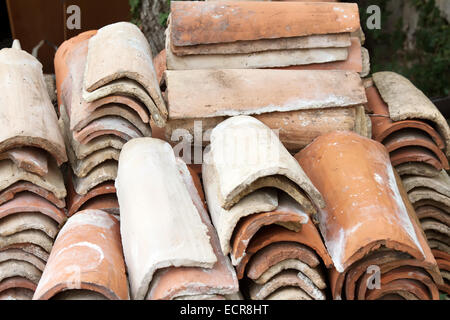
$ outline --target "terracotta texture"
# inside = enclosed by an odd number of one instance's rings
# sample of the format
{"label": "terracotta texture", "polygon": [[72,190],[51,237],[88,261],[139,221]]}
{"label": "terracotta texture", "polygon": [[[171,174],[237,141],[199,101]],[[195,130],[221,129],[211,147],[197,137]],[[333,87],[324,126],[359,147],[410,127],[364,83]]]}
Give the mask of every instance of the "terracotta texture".
{"label": "terracotta texture", "polygon": [[249,116],[238,116],[227,119],[213,129],[211,135],[211,162],[215,167],[219,184],[219,203],[225,209],[229,209],[245,196],[258,189],[265,187],[275,187],[287,193],[301,205],[307,214],[314,214],[317,207],[323,207],[323,198],[305,174],[300,166],[281,143],[275,133],[261,122]]}
{"label": "terracotta texture", "polygon": [[373,138],[378,141],[381,142],[392,133],[407,128],[421,130],[428,134],[433,140],[436,145],[442,150],[445,146],[443,139],[435,129],[425,122],[416,120],[405,120],[395,121],[391,120],[388,105],[384,102],[375,86],[372,85],[366,88],[366,92],[368,103],[368,109],[374,114],[371,116],[373,132]]}
{"label": "terracotta texture", "polygon": [[4,249],[10,246],[24,243],[31,244],[38,246],[49,254],[52,249],[53,243],[53,239],[47,236],[43,231],[30,229],[29,230],[21,231],[5,237],[0,237],[0,249]]}
{"label": "terracotta texture", "polygon": [[[151,284],[154,273],[161,269],[173,266],[212,268],[217,261],[207,234],[208,230],[201,218],[193,202],[181,175],[172,149],[168,143],[152,138],[138,138],[130,141],[125,145],[120,154],[118,175],[115,184],[120,206],[122,240],[129,278],[132,299],[144,299]],[[153,194],[152,201],[148,201],[148,194]]]}
{"label": "terracotta texture", "polygon": [[415,210],[417,217],[421,220],[427,218],[432,218],[439,221],[448,226],[450,226],[450,217],[446,212],[439,208],[434,206],[428,205],[423,205],[425,206],[416,207]]}
{"label": "terracotta texture", "polygon": [[120,215],[120,211],[119,204],[117,197],[115,194],[104,194],[106,195],[101,195],[93,198],[89,200],[82,205],[80,209],[83,210],[90,209],[97,210],[101,210],[114,215],[118,216]]}
{"label": "terracotta texture", "polygon": [[[235,2],[235,3],[176,1],[171,4],[171,33],[173,45],[178,46],[184,46],[211,43],[224,43],[242,40],[251,40],[284,38],[317,34],[324,34],[348,32],[353,32],[359,28],[359,17],[357,4],[309,3],[247,2]],[[247,25],[251,20],[251,26]],[[301,25],[297,21],[302,21]]]}
{"label": "terracotta texture", "polygon": [[63,199],[66,195],[66,191],[62,175],[54,160],[50,162],[49,173],[42,177],[27,171],[18,167],[10,160],[0,160],[0,190],[2,191],[14,184],[20,181],[26,181],[34,184],[54,194],[59,199]]}
{"label": "terracotta texture", "polygon": [[221,252],[219,240],[209,218],[204,201],[204,197],[201,185],[200,180],[193,170],[188,170],[185,164],[180,162],[179,170],[188,189],[192,199],[200,215],[202,221],[208,229],[208,235],[217,260],[212,269],[205,268],[185,267],[171,267],[160,270],[154,275],[151,286],[146,297],[148,299],[172,299],[181,297],[185,298],[190,297],[204,300],[208,298],[204,296],[233,294],[238,292],[239,287],[235,271],[228,258]]}
{"label": "terracotta texture", "polygon": [[47,156],[46,152],[41,149],[26,147],[23,148],[11,149],[4,152],[0,154],[0,160],[9,159],[14,162],[16,166],[29,172],[42,176],[46,175],[48,172]]}
{"label": "terracotta texture", "polygon": [[[169,119],[203,118],[210,117],[260,114],[270,112],[339,107],[363,104],[367,102],[361,80],[358,74],[350,71],[339,71],[317,70],[309,71],[257,69],[244,69],[240,70],[211,70],[165,71],[165,78],[167,89],[167,98],[169,111]],[[337,87],[336,83],[344,84]],[[191,108],[185,108],[187,104]]]}
{"label": "terracotta texture", "polygon": [[[274,243],[283,242],[295,242],[301,244],[314,250],[322,260],[326,267],[331,267],[332,263],[331,259],[323,243],[319,233],[311,221],[307,224],[303,225],[302,229],[298,232],[292,231],[277,225],[268,226],[257,233],[250,239],[236,237],[234,240],[234,245],[231,254],[232,259],[237,260],[239,259],[239,263],[236,267],[237,275],[239,279],[243,278],[245,269],[252,256],[260,250]],[[247,241],[247,246],[242,249],[242,244],[246,243],[242,241]],[[237,248],[237,244],[241,244],[241,249]],[[309,266],[317,266],[312,264]],[[285,256],[288,258],[292,256]],[[243,252],[240,250],[246,250]]]}
{"label": "terracotta texture", "polygon": [[389,153],[399,149],[407,147],[416,146],[424,148],[432,152],[435,156],[440,161],[441,165],[444,169],[449,169],[449,163],[446,155],[442,152],[428,135],[422,131],[417,130],[413,129],[404,129],[393,133],[383,140],[383,142]]}
{"label": "terracotta texture", "polygon": [[13,199],[17,195],[21,194],[23,192],[30,192],[35,194],[47,200],[59,208],[65,208],[66,205],[65,198],[59,199],[51,192],[47,190],[32,183],[24,181],[20,181],[13,184],[7,188],[3,190],[0,194],[0,205],[1,205]]}
{"label": "terracotta texture", "polygon": [[48,252],[47,252],[41,247],[37,245],[30,243],[15,243],[17,244],[12,244],[5,247],[1,250],[10,250],[17,249],[33,255],[45,262],[48,260],[49,254]]}
{"label": "terracotta texture", "polygon": [[59,230],[59,227],[57,222],[51,218],[38,212],[25,212],[23,213],[18,213],[12,214],[2,218],[0,221],[0,236],[5,237],[10,236],[16,233],[28,230],[38,230],[43,232],[50,238],[54,239]]}
{"label": "terracotta texture", "polygon": [[102,211],[86,210],[78,213],[71,217],[61,230],[57,238],[43,274],[35,293],[32,299],[49,299],[60,292],[73,289],[83,289],[97,292],[109,299],[128,299],[128,287],[120,237],[119,226],[117,219]]}
{"label": "terracotta texture", "polygon": [[41,64],[31,55],[22,50],[5,48],[0,51],[0,85],[2,92],[0,99],[1,110],[0,115],[0,154],[10,149],[24,147],[34,147],[43,149],[50,153],[59,165],[67,160],[63,138],[58,127],[56,114],[47,92],[44,81]]}
{"label": "terracotta texture", "polygon": [[167,115],[166,107],[161,94],[152,61],[151,51],[148,42],[144,35],[134,24],[126,22],[119,22],[101,28],[89,41],[89,46],[83,87],[86,91],[91,92],[115,80],[123,78],[127,78],[137,82],[143,87],[154,102],[157,107],[149,109],[153,119],[159,127],[164,126]]}
{"label": "terracotta texture", "polygon": [[408,119],[418,119],[431,122],[437,130],[445,142],[446,147],[445,149],[447,157],[450,157],[450,129],[446,120],[433,103],[418,89],[406,78],[393,72],[379,72],[372,75],[374,83],[378,89],[382,98],[388,106],[390,118],[394,121],[398,121]]}
{"label": "terracotta texture", "polygon": [[438,175],[439,175],[440,171],[428,164],[420,162],[412,162],[408,163],[403,163],[399,165],[398,164],[395,168],[397,172],[400,176],[409,175],[413,175],[427,177],[434,177]]}
{"label": "terracotta texture", "polygon": [[117,161],[109,160],[100,164],[93,169],[84,177],[73,177],[73,183],[76,193],[80,195],[84,195],[88,193],[92,189],[102,183],[109,181],[114,181],[117,176],[117,168],[118,166]]}
{"label": "terracotta texture", "polygon": [[11,288],[0,293],[0,300],[31,300],[33,295],[33,291],[23,288]]}
{"label": "terracotta texture", "polygon": [[439,171],[443,169],[442,163],[440,161],[435,155],[435,154],[431,152],[427,149],[422,147],[418,147],[412,146],[414,147],[404,147],[396,150],[390,153],[391,161],[393,166],[397,166],[404,163],[413,162],[422,162],[428,164],[432,166]]}
{"label": "terracotta texture", "polygon": [[437,192],[450,198],[450,178],[445,170],[442,170],[438,176],[430,178],[429,177],[413,176],[408,176],[403,178],[402,181],[404,187],[407,192],[409,192],[415,188],[425,187],[426,188],[432,189]]}
{"label": "terracotta texture", "polygon": [[[42,260],[32,254],[26,252],[19,249],[8,249],[0,251],[0,263],[11,260],[21,261],[26,262],[34,266],[34,267],[42,272],[44,270],[45,266],[45,261]],[[4,284],[0,282],[0,292],[5,288]],[[9,279],[2,281],[3,282],[7,281]]]}
{"label": "terracotta texture", "polygon": [[11,277],[0,282],[0,294],[1,294],[5,291],[10,289],[19,288],[26,289],[31,291],[34,292],[37,286],[36,284],[29,280],[25,278],[19,277]]}
{"label": "terracotta texture", "polygon": [[448,213],[450,212],[449,207],[450,209],[450,198],[437,192],[433,190],[428,188],[424,188],[420,187],[421,188],[415,188],[408,193],[408,197],[412,204],[416,207],[421,206],[421,201],[426,201],[430,200],[434,202],[438,208],[441,208]]}

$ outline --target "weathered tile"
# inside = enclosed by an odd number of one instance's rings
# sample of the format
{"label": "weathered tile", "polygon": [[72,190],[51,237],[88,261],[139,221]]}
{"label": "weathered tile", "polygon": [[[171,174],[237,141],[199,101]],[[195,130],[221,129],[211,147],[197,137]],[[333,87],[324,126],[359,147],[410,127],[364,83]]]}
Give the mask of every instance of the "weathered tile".
{"label": "weathered tile", "polygon": [[98,185],[107,181],[115,181],[117,174],[117,168],[118,166],[117,161],[109,160],[98,165],[93,169],[84,177],[73,177],[73,183],[75,190],[77,194],[84,195],[88,193],[92,189]]}
{"label": "weathered tile", "polygon": [[57,207],[61,209],[66,207],[66,203],[65,198],[59,199],[51,192],[47,190],[32,183],[24,181],[20,181],[13,184],[7,188],[3,190],[0,194],[0,205],[4,204],[4,203],[13,199],[16,195],[26,191],[26,192],[30,192],[35,194],[47,200],[53,204]]}
{"label": "weathered tile", "polygon": [[41,149],[30,147],[22,147],[8,150],[0,154],[0,160],[8,159],[12,161],[18,167],[32,173],[36,174],[40,176],[44,176],[48,173],[48,169],[47,156],[46,152]]}

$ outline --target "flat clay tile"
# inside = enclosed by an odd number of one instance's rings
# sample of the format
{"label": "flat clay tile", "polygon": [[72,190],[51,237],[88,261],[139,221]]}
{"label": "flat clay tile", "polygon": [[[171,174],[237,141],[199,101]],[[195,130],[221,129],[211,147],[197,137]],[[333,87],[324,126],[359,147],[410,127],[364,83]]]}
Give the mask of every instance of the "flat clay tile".
{"label": "flat clay tile", "polygon": [[[316,34],[324,34],[350,32],[356,31],[359,27],[359,19],[358,8],[357,4],[315,3],[300,3],[292,2],[288,3],[268,2],[208,2],[174,1],[171,5],[171,33],[173,44],[177,46],[183,46],[212,43],[225,43],[243,40],[273,39],[295,37]],[[297,21],[302,21],[301,25]]]}
{"label": "flat clay tile", "polygon": [[59,208],[65,208],[66,205],[65,198],[59,199],[51,192],[30,182],[20,181],[13,184],[7,188],[0,192],[0,205],[4,204],[4,203],[13,199],[16,195],[26,191],[33,193],[47,200],[52,203]]}
{"label": "flat clay tile", "polygon": [[311,280],[301,273],[291,270],[283,271],[276,275],[266,283],[261,285],[255,283],[251,283],[249,288],[250,296],[251,300],[262,300],[272,293],[278,289],[282,287],[299,287],[315,300],[325,300],[325,293],[314,285]]}
{"label": "flat clay tile", "polygon": [[82,289],[96,292],[109,299],[129,299],[128,287],[120,237],[119,224],[117,219],[104,212],[96,210],[84,210],[76,214],[69,219],[59,233],[41,279],[32,299],[50,299],[58,293],[69,289]]}
{"label": "flat clay tile", "polygon": [[429,151],[429,149],[421,147],[415,146],[410,146],[408,147],[403,147],[393,151],[390,153],[391,161],[393,166],[397,166],[404,163],[413,162],[422,162],[428,164],[432,166],[437,170],[442,171],[443,167],[442,163],[433,152]]}
{"label": "flat clay tile", "polygon": [[56,114],[46,89],[42,71],[42,66],[36,58],[22,50],[5,48],[0,51],[0,85],[2,92],[0,99],[1,110],[0,115],[0,154],[10,149],[22,147],[36,147],[45,150],[51,154],[59,165],[67,160],[63,138],[59,130]]}
{"label": "flat clay tile", "polygon": [[22,192],[14,197],[13,199],[5,203],[0,206],[0,219],[12,214],[22,213],[29,212],[39,212],[53,219],[59,226],[63,225],[66,219],[66,216],[63,210],[54,206],[52,203],[41,197],[33,193],[27,192]]}
{"label": "flat clay tile", "polygon": [[98,165],[93,169],[84,177],[73,177],[73,183],[76,193],[80,195],[85,195],[92,189],[102,183],[109,181],[114,181],[117,176],[117,170],[118,165],[117,161],[109,160]]}
{"label": "flat clay tile", "polygon": [[342,272],[352,264],[382,245],[392,249],[405,251],[420,260],[424,260],[424,250],[418,239],[419,235],[415,231],[414,226],[400,194],[392,166],[385,148],[379,143],[350,132],[337,132],[319,137],[311,144],[295,156],[314,184],[321,191],[327,205],[318,214],[321,232],[328,250],[333,260],[334,265],[338,272]]}
{"label": "flat clay tile", "polygon": [[[131,295],[132,299],[144,299],[151,283],[153,275],[157,270],[172,266],[178,266],[212,268],[217,261],[207,234],[208,230],[206,226],[202,221],[179,171],[173,150],[168,143],[154,138],[137,138],[126,143],[120,154],[118,175],[115,183],[120,206],[122,243],[130,281]],[[148,201],[148,194],[152,194],[152,201]]]}
{"label": "flat clay tile", "polygon": [[9,159],[14,162],[16,166],[29,172],[36,174],[40,176],[45,176],[48,172],[47,154],[44,150],[36,148],[30,147],[23,147],[21,148],[16,148],[8,150],[0,154],[0,160]]}
{"label": "flat clay tile", "polygon": [[172,70],[221,69],[252,69],[263,68],[282,67],[294,65],[305,65],[313,63],[324,63],[338,61],[345,61],[348,57],[348,48],[342,48],[338,47],[297,49],[264,51],[251,53],[193,55],[179,56],[172,53],[171,49],[170,36],[166,36],[166,59],[167,69]]}
{"label": "flat clay tile", "polygon": [[[259,69],[225,69],[223,70],[185,70],[165,71],[165,79],[167,86],[167,98],[169,111],[169,119],[201,118],[223,116],[248,115],[279,111],[289,111],[309,109],[319,109],[363,104],[367,102],[361,79],[357,73],[348,71],[318,70],[281,70]],[[342,83],[341,87],[335,84]]]}
{"label": "flat clay tile", "polygon": [[178,160],[179,166],[179,170],[188,189],[193,202],[198,210],[202,221],[208,229],[208,235],[217,260],[212,269],[195,267],[171,267],[159,270],[155,274],[146,297],[148,299],[172,299],[181,298],[186,299],[189,297],[203,300],[213,298],[212,295],[219,295],[219,299],[228,294],[234,294],[240,290],[235,271],[228,257],[223,254],[220,248],[220,243],[214,228],[211,223],[203,199],[200,181],[197,175],[192,169],[188,169],[184,162]]}
{"label": "flat clay tile", "polygon": [[166,69],[166,53],[165,48],[158,53],[158,55],[153,58],[153,63],[155,70],[158,82],[160,84],[163,77],[163,74]]}
{"label": "flat clay tile", "polygon": [[136,25],[126,22],[119,22],[101,28],[89,41],[88,53],[86,67],[84,75],[84,90],[91,92],[117,79],[126,78],[134,80],[142,86],[153,100],[156,106],[149,109],[156,124],[161,127],[164,126],[167,115],[167,110],[161,94],[153,65],[150,47],[146,38]]}
{"label": "flat clay tile", "polygon": [[[240,262],[236,266],[237,275],[239,279],[243,278],[247,264],[254,254],[266,247],[272,244],[282,242],[294,242],[305,246],[315,251],[315,252],[322,260],[326,267],[331,267],[332,263],[331,259],[327,251],[317,230],[311,220],[307,224],[303,225],[301,230],[298,232],[292,231],[280,226],[274,225],[267,226],[255,234],[251,239],[247,238],[240,238],[236,237],[234,240],[234,245],[231,254],[232,260]],[[298,258],[298,253],[296,256],[295,252],[287,251],[287,255],[282,257],[291,258]],[[308,264],[312,267],[318,266],[315,264]],[[247,246],[243,241],[247,241]],[[236,245],[240,243],[240,247]]]}
{"label": "flat clay tile", "polygon": [[432,178],[419,176],[408,176],[403,178],[402,181],[404,187],[407,192],[411,191],[415,188],[423,187],[432,189],[439,193],[440,193],[450,198],[450,178],[445,170],[442,170],[438,176]]}
{"label": "flat clay tile", "polygon": [[49,162],[49,173],[42,177],[17,167],[11,160],[0,160],[0,190],[2,191],[14,184],[20,181],[27,181],[36,185],[54,194],[59,199],[63,199],[66,195],[66,190],[64,184],[63,177],[54,160]]}
{"label": "flat clay tile", "polygon": [[382,98],[388,106],[390,118],[394,121],[398,121],[408,119],[418,119],[432,122],[442,137],[445,141],[447,158],[450,156],[450,129],[446,120],[433,103],[418,89],[406,78],[393,72],[379,72],[372,75],[373,81],[379,91]]}
{"label": "flat clay tile", "polygon": [[301,204],[307,214],[314,214],[317,207],[322,207],[324,203],[321,195],[307,177],[300,166],[282,144],[274,132],[257,119],[247,116],[238,116],[227,119],[213,129],[211,135],[211,161],[215,166],[218,179],[219,191],[219,204],[225,209],[229,209],[245,196],[256,190],[265,187],[275,187],[287,193]]}
{"label": "flat clay tile", "polygon": [[406,120],[394,121],[390,118],[389,107],[383,100],[377,88],[373,85],[369,85],[366,89],[366,93],[368,102],[368,108],[373,114],[371,117],[372,122],[373,134],[374,139],[381,142],[392,133],[407,128],[421,130],[429,135],[440,149],[444,149],[445,145],[443,139],[435,129],[424,121],[414,120]]}
{"label": "flat clay tile", "polygon": [[403,163],[399,165],[398,164],[395,168],[397,172],[400,176],[409,175],[413,175],[427,177],[431,178],[439,175],[440,171],[428,164],[420,162],[409,162],[407,163]]}
{"label": "flat clay tile", "polygon": [[405,147],[416,146],[425,148],[432,152],[435,156],[441,162],[441,166],[445,169],[449,169],[449,163],[447,158],[445,154],[437,146],[429,136],[425,132],[414,129],[404,129],[393,133],[384,139],[383,143],[389,152],[391,152]]}

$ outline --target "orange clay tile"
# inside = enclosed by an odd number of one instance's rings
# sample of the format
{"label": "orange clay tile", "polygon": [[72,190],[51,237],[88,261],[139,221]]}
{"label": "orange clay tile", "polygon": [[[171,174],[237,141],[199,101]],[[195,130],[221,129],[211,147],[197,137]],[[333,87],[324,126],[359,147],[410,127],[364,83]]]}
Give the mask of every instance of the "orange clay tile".
{"label": "orange clay tile", "polygon": [[22,277],[11,277],[0,282],[0,293],[6,290],[14,288],[21,288],[30,290],[34,292],[37,286],[37,285],[30,280],[27,279]]}
{"label": "orange clay tile", "polygon": [[424,248],[415,229],[396,183],[396,178],[386,149],[379,143],[350,132],[334,132],[320,137],[295,156],[313,183],[325,198],[326,207],[318,213],[320,228],[328,250],[332,258],[337,271],[342,272],[369,253],[383,246],[396,250],[407,252],[419,260],[424,260]]}
{"label": "orange clay tile", "polygon": [[28,192],[24,192],[17,195],[11,200],[5,203],[0,206],[0,219],[14,213],[33,212],[39,212],[51,218],[57,222],[60,227],[66,220],[66,216],[63,210],[56,207],[50,202],[43,198],[32,193]]}
{"label": "orange clay tile", "polygon": [[92,199],[102,195],[111,194],[115,194],[116,190],[114,184],[114,182],[108,181],[98,185],[92,189],[89,190],[87,194],[83,195],[77,194],[73,186],[72,175],[73,174],[69,174],[67,184],[68,195],[67,200],[68,216],[70,217],[75,213],[87,202]]}
{"label": "orange clay tile", "polygon": [[428,218],[431,218],[439,221],[448,226],[450,226],[450,216],[443,210],[437,207],[429,205],[425,205],[415,208],[415,211],[417,215],[417,216],[420,220]]}
{"label": "orange clay tile", "polygon": [[40,176],[45,176],[48,172],[47,153],[43,150],[38,148],[28,147],[24,147],[20,148],[16,148],[8,150],[0,154],[0,160],[9,159],[15,163],[18,167],[23,169],[29,172],[36,174]]}
{"label": "orange clay tile", "polygon": [[47,200],[59,208],[63,208],[66,206],[65,199],[58,199],[53,193],[34,184],[29,182],[24,181],[20,181],[15,183],[9,187],[0,192],[0,205],[1,205],[8,201],[12,200],[15,196],[20,194],[23,192],[30,192],[35,194]]}
{"label": "orange clay tile", "polygon": [[419,130],[406,128],[402,130],[394,132],[384,139],[383,143],[389,152],[392,152],[401,148],[408,147],[416,146],[425,148],[432,152],[435,156],[440,161],[443,168],[447,170],[449,169],[449,163],[447,158],[443,151],[439,149],[429,135],[424,132]]}
{"label": "orange clay tile", "polygon": [[288,3],[268,2],[206,2],[176,1],[171,3],[171,39],[174,46],[183,46],[212,43],[225,43],[243,40],[271,39],[320,34],[351,32],[355,31],[360,27],[359,22],[358,6],[354,4],[340,3],[300,3],[292,2]]}
{"label": "orange clay tile", "polygon": [[373,115],[371,115],[373,139],[381,142],[392,133],[407,128],[421,130],[428,134],[432,139],[439,149],[444,149],[445,145],[443,139],[435,129],[423,121],[412,120],[392,121],[389,117],[389,110],[387,104],[382,99],[376,87],[374,86],[370,86],[366,88],[366,94],[368,102],[368,108]]}
{"label": "orange clay tile", "polygon": [[349,49],[349,54],[347,59],[343,61],[338,61],[323,63],[319,63],[303,65],[283,67],[273,69],[288,70],[344,70],[357,72],[359,73],[363,71],[362,62],[361,44],[359,39],[355,37],[351,37],[351,46]]}
{"label": "orange clay tile", "polygon": [[163,74],[166,69],[166,53],[164,48],[158,55],[153,58],[153,63],[155,70],[158,82],[159,83],[161,84],[161,81],[163,77]]}
{"label": "orange clay tile", "polygon": [[109,299],[129,299],[125,266],[120,238],[119,223],[116,218],[104,212],[97,210],[84,210],[71,217],[61,230],[55,242],[47,264],[34,295],[32,299],[46,300],[63,291],[74,289],[82,289],[96,292]]}
{"label": "orange clay tile", "polygon": [[234,269],[230,262],[229,258],[224,256],[221,250],[218,237],[208,215],[205,204],[205,199],[200,180],[195,171],[183,164],[179,170],[201,217],[202,221],[208,229],[208,234],[217,260],[212,269],[195,267],[170,267],[159,270],[153,277],[149,291],[146,298],[152,300],[169,299],[173,299],[180,296],[219,294],[231,294],[237,292],[239,287]]}
{"label": "orange clay tile", "polygon": [[435,155],[434,153],[423,147],[412,146],[410,147],[405,147],[392,151],[390,154],[391,161],[393,166],[396,166],[404,163],[411,162],[422,162],[431,165],[439,171],[443,169],[443,165]]}
{"label": "orange clay tile", "polygon": [[413,295],[408,299],[416,300],[414,299],[423,300],[431,300],[426,286],[417,281],[409,279],[401,279],[395,280],[388,283],[382,283],[381,289],[370,292],[367,297],[367,300],[376,300],[387,294],[394,294],[400,292],[406,292]]}
{"label": "orange clay tile", "polygon": [[[257,233],[253,237],[245,250],[245,254],[239,262],[236,268],[237,275],[239,279],[243,278],[246,266],[248,262],[255,253],[273,243],[282,242],[295,242],[306,246],[312,249],[320,256],[327,267],[331,267],[332,263],[318,232],[311,221],[310,223],[303,225],[300,232],[291,231],[283,227],[275,225],[268,226],[262,229]],[[237,253],[233,248],[231,254],[236,257]]]}
{"label": "orange clay tile", "polygon": [[101,210],[111,214],[118,215],[120,214],[120,210],[119,205],[116,194],[105,194],[93,198],[84,203],[81,207],[80,210],[92,209],[95,210]]}

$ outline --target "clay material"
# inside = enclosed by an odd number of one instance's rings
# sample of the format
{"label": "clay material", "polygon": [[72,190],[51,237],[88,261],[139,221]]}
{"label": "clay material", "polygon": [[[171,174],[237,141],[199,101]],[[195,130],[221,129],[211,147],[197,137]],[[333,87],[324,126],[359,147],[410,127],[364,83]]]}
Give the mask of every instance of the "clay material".
{"label": "clay material", "polygon": [[14,162],[16,166],[29,172],[42,176],[46,175],[48,172],[47,155],[44,151],[40,149],[27,147],[22,147],[24,148],[11,149],[4,152],[0,154],[0,160],[9,159]]}
{"label": "clay material", "polygon": [[110,299],[128,299],[128,288],[119,230],[119,224],[117,219],[102,211],[90,210],[84,210],[72,216],[61,230],[55,242],[54,247],[48,261],[33,298],[42,300],[51,298],[60,292],[73,289],[82,289],[96,292]]}
{"label": "clay material", "polygon": [[393,166],[397,166],[404,163],[413,162],[422,162],[429,165],[433,166],[436,170],[441,171],[443,168],[443,166],[439,159],[435,156],[436,155],[425,148],[421,147],[410,146],[412,147],[404,147],[396,150],[390,153],[391,161]]}
{"label": "clay material", "polygon": [[93,169],[84,177],[73,177],[73,183],[75,190],[77,194],[84,195],[88,193],[92,189],[98,185],[107,181],[115,181],[117,174],[117,161],[109,160],[100,164]]}
{"label": "clay material", "polygon": [[426,188],[432,189],[439,193],[448,197],[450,197],[450,178],[445,170],[442,170],[438,176],[432,178],[417,176],[410,176],[402,178],[403,185],[408,193],[415,188],[425,187]]}
{"label": "clay material", "polygon": [[419,162],[410,162],[408,163],[403,163],[399,165],[398,164],[395,168],[397,172],[400,176],[409,175],[413,175],[427,177],[431,178],[439,175],[440,171],[428,164]]}
{"label": "clay material", "polygon": [[[125,258],[128,270],[132,299],[144,299],[146,295],[155,272],[160,269],[173,266],[212,268],[217,261],[211,246],[207,228],[201,220],[197,209],[179,172],[173,151],[169,144],[160,140],[152,138],[140,138],[132,140],[125,144],[120,154],[118,175],[115,183],[120,206],[121,222],[121,232]],[[152,201],[148,201],[148,194],[152,194]]]}
{"label": "clay material", "polygon": [[59,230],[58,223],[51,218],[40,213],[28,212],[23,213],[18,213],[6,216],[0,220],[0,236],[4,237],[9,236],[22,231],[31,230],[39,230],[45,233],[50,238],[54,239]]}
{"label": "clay material", "polygon": [[1,205],[13,199],[17,195],[25,191],[33,193],[47,200],[52,203],[59,208],[65,208],[66,205],[65,198],[59,199],[51,192],[47,190],[32,183],[24,181],[20,181],[13,184],[7,188],[3,190],[0,194],[0,205]]}

